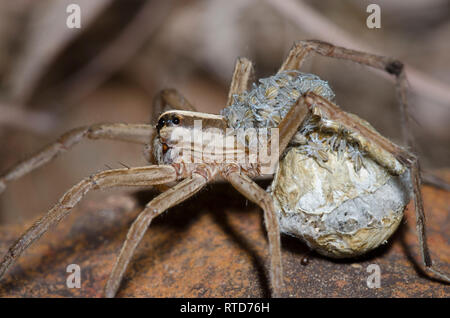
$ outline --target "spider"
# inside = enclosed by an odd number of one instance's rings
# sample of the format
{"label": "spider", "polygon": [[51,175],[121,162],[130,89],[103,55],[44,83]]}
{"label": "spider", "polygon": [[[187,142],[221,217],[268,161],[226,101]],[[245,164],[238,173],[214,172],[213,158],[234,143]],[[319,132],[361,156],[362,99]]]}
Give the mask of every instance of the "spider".
{"label": "spider", "polygon": [[[305,74],[298,71],[305,60],[311,53],[348,60],[382,70],[395,77],[397,90],[404,123],[408,125],[406,94],[407,83],[402,63],[394,59],[339,47],[322,41],[308,40],[296,42],[275,76],[260,80],[260,85],[249,86],[253,75],[253,63],[245,58],[238,58],[234,69],[226,106],[220,115],[200,113],[179,93],[172,89],[163,90],[155,97],[152,112],[154,118],[159,115],[156,125],[144,124],[100,124],[71,130],[39,152],[13,167],[0,177],[0,192],[6,188],[6,184],[45,164],[84,139],[110,139],[144,144],[144,154],[150,166],[106,170],[87,177],[67,191],[55,206],[28,229],[9,249],[0,264],[0,279],[23,252],[52,226],[60,222],[89,191],[121,186],[155,186],[163,192],[148,203],[132,224],[106,285],[105,297],[114,297],[134,252],[153,219],[167,210],[192,196],[220,175],[245,197],[262,208],[268,239],[270,263],[270,283],[273,296],[280,296],[283,284],[280,231],[301,237],[313,248],[330,257],[350,257],[364,253],[384,242],[397,227],[407,201],[397,203],[398,215],[389,223],[373,226],[373,218],[366,226],[377,229],[376,242],[371,241],[370,235],[361,237],[362,244],[351,247],[342,245],[354,232],[343,233],[340,241],[327,239],[323,242],[303,228],[310,225],[317,233],[326,230],[319,217],[289,218],[293,211],[288,206],[298,206],[304,198],[283,195],[291,185],[299,180],[307,181],[311,176],[290,168],[300,167],[309,160],[318,165],[314,169],[339,178],[355,174],[364,182],[370,167],[374,166],[388,180],[397,176],[406,176],[410,188],[402,191],[413,194],[422,259],[427,270],[446,282],[450,281],[447,275],[434,268],[426,241],[423,204],[420,189],[421,182],[418,158],[411,152],[395,144],[379,134],[366,122],[354,115],[345,112],[332,102],[334,95],[326,82],[311,74]],[[178,128],[189,134],[194,130],[196,120],[201,122],[206,129],[212,128],[217,137],[226,137],[241,128],[276,128],[277,134],[269,135],[269,144],[278,146],[277,166],[274,181],[267,191],[251,180],[262,175],[262,162],[251,163],[235,160],[185,161],[178,150],[183,149],[203,158],[208,156],[204,147],[192,147],[191,143],[180,144],[178,139],[172,137]],[[232,153],[248,152],[252,140],[244,138],[233,144]],[[355,167],[340,175],[332,164],[333,160],[345,160],[340,164]],[[342,230],[352,225],[353,218],[340,218],[337,226]],[[407,138],[408,147],[413,148],[413,139]],[[372,207],[379,207],[381,199],[372,203]],[[356,211],[356,214],[367,215],[366,211]],[[309,204],[317,203],[314,198]]]}

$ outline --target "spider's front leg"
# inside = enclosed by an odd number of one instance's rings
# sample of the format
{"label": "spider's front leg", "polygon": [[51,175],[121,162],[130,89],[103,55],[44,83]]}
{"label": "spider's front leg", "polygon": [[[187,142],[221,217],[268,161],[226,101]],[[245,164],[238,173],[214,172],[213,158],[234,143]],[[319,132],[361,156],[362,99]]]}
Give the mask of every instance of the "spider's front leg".
{"label": "spider's front leg", "polygon": [[168,209],[184,201],[199,191],[210,181],[214,178],[217,172],[213,166],[200,165],[193,171],[192,175],[168,190],[167,190],[149,202],[133,223],[128,233],[124,243],[105,288],[105,293],[106,297],[114,297],[117,292],[126,269],[138,245],[153,219]]}
{"label": "spider's front leg", "polygon": [[100,124],[73,129],[59,137],[56,142],[50,144],[35,154],[19,163],[8,170],[4,174],[0,175],[0,194],[4,191],[8,183],[19,178],[44,165],[82,141],[86,139],[90,139],[94,140],[101,139],[117,140],[135,143],[146,144],[150,142],[154,137],[156,133],[155,129],[151,125],[143,124],[125,124],[117,123],[115,124]]}
{"label": "spider's front leg", "polygon": [[222,172],[223,177],[231,183],[233,187],[237,190],[249,200],[260,206],[264,212],[264,223],[266,227],[269,243],[270,265],[270,278],[272,289],[273,297],[280,297],[283,284],[282,257],[281,252],[280,233],[278,219],[274,209],[274,204],[271,196],[246,175],[240,173],[238,169],[234,166],[230,166],[225,168]]}
{"label": "spider's front leg", "polygon": [[84,179],[65,193],[58,203],[24,233],[10,248],[4,257],[0,264],[0,280],[8,269],[16,260],[31,244],[37,240],[52,226],[60,222],[63,218],[69,214],[72,209],[90,190],[103,189],[114,187],[127,186],[151,186],[157,184],[162,184],[171,182],[181,179],[178,170],[172,165],[151,166],[123,169],[107,170],[96,174]]}

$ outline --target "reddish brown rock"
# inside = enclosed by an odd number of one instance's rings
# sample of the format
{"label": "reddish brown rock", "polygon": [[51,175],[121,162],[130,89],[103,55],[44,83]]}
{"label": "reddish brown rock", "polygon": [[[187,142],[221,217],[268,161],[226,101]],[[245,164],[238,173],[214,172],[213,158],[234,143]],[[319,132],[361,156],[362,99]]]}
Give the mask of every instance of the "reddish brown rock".
{"label": "reddish brown rock", "polygon": [[[267,243],[262,222],[262,212],[243,198],[227,184],[218,183],[210,186],[194,198],[162,215],[151,225],[127,271],[119,292],[118,297],[256,297],[269,296],[267,268]],[[112,196],[107,200],[99,196],[93,196],[78,207],[71,215],[31,247],[0,283],[0,297],[100,297],[116,257],[131,223],[141,208],[134,197],[125,195]],[[309,261],[306,266],[300,264],[308,251],[304,244],[293,238],[283,236],[284,296],[289,297],[450,297],[450,287],[423,276],[415,228],[414,212],[411,203],[401,226],[387,244],[360,259],[336,261],[324,258],[313,252],[308,255]],[[449,211],[450,193],[429,187],[423,187],[427,220],[427,227],[432,257],[442,270],[450,273],[450,215]],[[26,227],[17,225],[0,227],[0,252],[2,255]],[[66,267],[70,264],[78,264],[81,268],[81,289],[66,288]],[[381,271],[381,288],[375,289],[368,288],[366,281],[370,273],[366,272],[368,264],[379,264]],[[135,196],[141,202],[151,199],[155,193],[143,192]]]}

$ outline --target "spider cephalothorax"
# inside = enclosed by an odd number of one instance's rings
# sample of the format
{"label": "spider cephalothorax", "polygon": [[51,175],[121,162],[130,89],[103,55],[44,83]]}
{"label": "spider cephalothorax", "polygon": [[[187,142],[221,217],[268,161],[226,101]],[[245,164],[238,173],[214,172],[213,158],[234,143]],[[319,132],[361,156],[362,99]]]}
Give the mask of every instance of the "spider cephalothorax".
{"label": "spider cephalothorax", "polygon": [[250,176],[257,176],[261,174],[261,163],[256,156],[252,159],[248,157],[257,151],[258,141],[263,141],[262,137],[268,137],[268,134],[259,134],[255,130],[256,149],[244,141],[249,135],[244,130],[236,129],[227,126],[226,117],[219,115],[204,114],[188,111],[173,110],[165,112],[158,118],[157,133],[153,141],[153,154],[155,162],[159,164],[173,164],[183,170],[182,174],[190,174],[200,165],[210,164],[220,169],[228,170],[231,165]]}
{"label": "spider cephalothorax", "polygon": [[155,163],[162,164],[183,163],[203,163],[208,162],[208,153],[203,150],[208,146],[200,141],[195,143],[196,139],[204,139],[201,137],[211,135],[211,139],[220,139],[224,138],[226,131],[226,122],[222,116],[209,114],[203,114],[195,112],[176,110],[178,111],[167,111],[160,116],[156,127],[157,133],[153,141]]}
{"label": "spider cephalothorax", "polygon": [[[39,167],[84,139],[112,139],[143,144],[150,166],[107,170],[86,178],[67,191],[55,206],[23,234],[9,249],[0,264],[0,279],[23,252],[52,226],[62,220],[89,191],[120,186],[155,186],[165,191],[148,203],[132,225],[105,288],[106,297],[115,296],[129,263],[138,245],[153,219],[168,209],[192,196],[220,175],[249,200],[260,206],[264,212],[264,222],[267,231],[270,260],[270,278],[273,296],[282,295],[282,275],[279,218],[283,232],[301,237],[313,248],[328,256],[343,257],[358,255],[374,248],[388,238],[400,221],[404,206],[412,193],[414,197],[418,235],[425,269],[443,281],[450,282],[449,277],[434,268],[427,247],[420,187],[420,171],[417,157],[377,133],[366,121],[345,112],[333,103],[334,93],[326,82],[314,75],[297,72],[306,58],[311,53],[349,60],[383,70],[395,77],[404,122],[408,124],[406,97],[406,79],[401,62],[389,58],[351,50],[318,41],[301,41],[294,46],[276,75],[262,80],[249,91],[249,86],[253,71],[253,64],[245,58],[238,59],[233,75],[227,104],[221,115],[199,114],[190,103],[174,90],[163,90],[155,99],[153,114],[159,114],[168,107],[175,110],[165,112],[158,118],[156,126],[144,124],[101,124],[72,130],[30,158],[13,167],[0,177],[0,193],[12,181]],[[271,188],[266,192],[250,178],[273,172],[273,157],[278,166]],[[268,156],[261,156],[261,149],[270,149],[269,162],[263,161]],[[255,151],[258,156],[247,159]],[[408,146],[414,146],[410,137]]]}

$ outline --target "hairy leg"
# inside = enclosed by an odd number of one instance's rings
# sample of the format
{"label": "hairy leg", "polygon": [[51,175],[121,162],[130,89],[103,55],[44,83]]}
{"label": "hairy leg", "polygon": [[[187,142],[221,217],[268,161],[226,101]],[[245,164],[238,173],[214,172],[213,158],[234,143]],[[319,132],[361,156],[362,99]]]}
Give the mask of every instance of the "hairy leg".
{"label": "hairy leg", "polygon": [[442,282],[450,283],[450,277],[448,274],[444,273],[438,269],[436,269],[431,258],[427,241],[426,229],[425,224],[425,216],[424,212],[422,195],[421,190],[421,181],[419,161],[416,159],[412,161],[410,165],[412,182],[414,195],[414,201],[416,220],[416,229],[419,240],[419,244],[421,249],[421,253],[422,261],[425,266],[426,271],[433,274],[439,278]]}
{"label": "hairy leg", "polygon": [[344,135],[348,141],[357,142],[374,160],[393,174],[402,174],[404,169],[403,165],[408,165],[416,157],[402,148],[381,135],[372,128],[367,125],[364,121],[355,119],[355,116],[344,111],[338,106],[332,102],[312,92],[307,92],[304,97],[305,106],[310,110],[312,114],[323,118],[318,125],[324,130],[329,130]]}
{"label": "hairy leg", "polygon": [[247,90],[248,90],[249,86],[251,80],[254,75],[254,71],[252,62],[246,58],[238,58],[236,62],[229,91],[228,98],[226,106],[230,106],[233,102],[233,96],[241,94]]}
{"label": "hairy leg", "polygon": [[91,190],[102,189],[121,186],[147,186],[171,182],[180,179],[174,166],[167,165],[152,166],[124,169],[107,170],[96,174],[84,179],[65,193],[58,203],[25,232],[10,248],[4,257],[0,264],[0,278],[5,274],[8,269],[15,261],[31,244],[37,240],[52,226],[60,222],[64,217],[68,215],[74,206]]}
{"label": "hairy leg", "polygon": [[237,190],[249,200],[260,206],[264,212],[264,221],[268,235],[270,262],[270,278],[272,289],[273,297],[279,297],[282,289],[283,283],[282,258],[281,253],[280,233],[277,215],[275,213],[272,197],[252,180],[247,176],[232,168],[226,168],[222,174],[233,186]]}
{"label": "hairy leg", "polygon": [[184,180],[161,194],[148,203],[143,211],[139,215],[133,223],[128,233],[125,241],[111,273],[110,277],[105,287],[105,293],[106,297],[114,297],[118,290],[124,274],[129,263],[138,245],[142,239],[150,224],[153,219],[171,207],[176,205],[187,199],[199,191],[207,184],[208,180],[204,176],[194,173],[191,177]]}
{"label": "hairy leg", "polygon": [[294,104],[286,115],[281,121],[278,127],[279,131],[279,140],[274,140],[270,142],[278,142],[279,148],[279,152],[280,156],[287,147],[289,143],[297,132],[299,128],[308,115],[309,110],[305,102],[305,98],[302,96],[297,100],[296,104]]}
{"label": "hairy leg", "polygon": [[35,154],[19,163],[8,170],[4,174],[0,175],[0,193],[4,191],[8,182],[15,180],[49,162],[55,158],[60,154],[68,150],[83,140],[88,139],[104,139],[117,140],[143,144],[149,143],[155,134],[155,130],[152,126],[144,124],[98,124],[74,129],[62,135],[56,142],[50,144]]}
{"label": "hairy leg", "polygon": [[291,50],[279,71],[299,69],[310,53],[315,53],[324,56],[334,58],[347,60],[379,69],[395,76],[397,93],[400,107],[403,132],[403,136],[405,141],[408,146],[414,148],[415,144],[410,128],[409,111],[407,101],[407,81],[403,63],[395,59],[388,57],[367,53],[336,46],[326,42],[315,40],[298,41]]}

